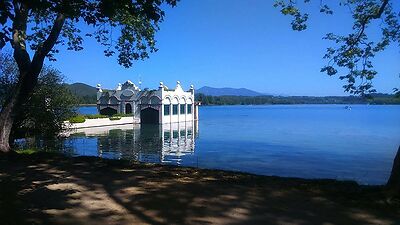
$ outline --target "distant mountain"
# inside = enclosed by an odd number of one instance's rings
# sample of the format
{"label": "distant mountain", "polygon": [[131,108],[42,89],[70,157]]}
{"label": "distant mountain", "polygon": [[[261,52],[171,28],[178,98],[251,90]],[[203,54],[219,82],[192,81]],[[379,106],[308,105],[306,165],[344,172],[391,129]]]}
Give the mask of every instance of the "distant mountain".
{"label": "distant mountain", "polygon": [[77,96],[81,97],[86,96],[95,96],[97,92],[97,90],[96,88],[86,84],[82,83],[74,83],[72,84],[67,84],[67,86],[71,92]]}
{"label": "distant mountain", "polygon": [[74,95],[78,97],[78,100],[80,104],[96,104],[96,98],[97,90],[96,88],[86,84],[82,83],[74,83],[72,84],[66,84],[66,86]]}
{"label": "distant mountain", "polygon": [[255,91],[244,88],[226,88],[228,87],[222,88],[216,88],[205,86],[201,88],[197,90],[196,89],[196,93],[202,94],[210,96],[248,96],[252,97],[255,96],[259,96],[266,95]]}
{"label": "distant mountain", "polygon": [[[197,92],[196,93],[213,96],[248,96],[252,97],[253,96],[259,96],[266,95],[249,89],[243,88],[227,88],[229,87],[221,88],[216,88],[205,86],[195,91]],[[79,97],[90,96],[96,96],[97,90],[95,87],[82,83],[74,83],[72,84],[66,84],[72,93]]]}

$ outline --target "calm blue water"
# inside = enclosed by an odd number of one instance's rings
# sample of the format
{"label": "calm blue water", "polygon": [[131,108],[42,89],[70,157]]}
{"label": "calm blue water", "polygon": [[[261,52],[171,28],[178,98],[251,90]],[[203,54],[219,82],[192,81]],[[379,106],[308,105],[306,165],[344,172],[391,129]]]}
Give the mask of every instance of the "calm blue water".
{"label": "calm blue water", "polygon": [[[122,126],[117,129],[109,128],[97,130],[86,130],[67,139],[64,144],[64,150],[74,155],[92,155],[109,158],[124,158],[140,161],[229,170],[249,172],[255,174],[310,178],[332,178],[344,180],[353,180],[365,184],[384,184],[389,175],[393,159],[400,143],[400,106],[385,106],[353,105],[351,110],[344,109],[344,105],[274,105],[272,106],[224,106],[200,107],[200,120],[198,124],[184,124],[158,127]],[[95,107],[84,107],[79,110],[85,114],[96,113]]]}
{"label": "calm blue water", "polygon": [[94,114],[98,114],[96,106],[82,106],[78,108],[78,113],[81,114],[85,115]]}

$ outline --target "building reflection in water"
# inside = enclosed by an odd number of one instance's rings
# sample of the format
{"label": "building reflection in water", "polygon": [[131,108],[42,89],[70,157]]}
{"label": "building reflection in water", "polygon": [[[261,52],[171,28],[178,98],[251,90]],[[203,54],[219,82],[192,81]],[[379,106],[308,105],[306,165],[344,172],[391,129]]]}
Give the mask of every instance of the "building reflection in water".
{"label": "building reflection in water", "polygon": [[195,120],[194,122],[173,123],[169,124],[151,125],[138,124],[132,125],[125,125],[109,127],[104,127],[85,129],[81,129],[67,139],[64,146],[65,150],[75,155],[79,155],[98,156],[103,158],[126,159],[143,162],[177,164],[181,164],[183,157],[194,156],[195,143],[198,133],[198,124]]}

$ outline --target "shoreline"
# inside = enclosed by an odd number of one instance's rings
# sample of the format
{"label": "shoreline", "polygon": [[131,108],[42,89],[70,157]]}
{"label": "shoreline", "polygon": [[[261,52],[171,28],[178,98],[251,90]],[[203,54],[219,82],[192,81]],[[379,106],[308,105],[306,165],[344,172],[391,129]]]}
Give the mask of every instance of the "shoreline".
{"label": "shoreline", "polygon": [[78,107],[93,106],[97,106],[97,104],[95,103],[92,104],[78,104]]}
{"label": "shoreline", "polygon": [[70,157],[56,153],[43,153],[19,154],[12,156],[0,156],[0,214],[4,222],[43,224],[193,224],[203,223],[222,224],[231,223],[272,224],[322,224],[328,222],[332,224],[396,224],[400,219],[400,203],[390,204],[385,202],[385,194],[382,186],[373,186],[359,185],[352,181],[340,181],[324,179],[306,179],[256,175],[239,172],[192,168],[144,163],[135,163],[124,160],[103,159],[95,157]]}
{"label": "shoreline", "polygon": [[[331,105],[350,106],[357,106],[355,105],[365,106],[369,105],[374,106],[399,106],[400,104],[400,103],[396,104],[381,104],[361,103],[301,103],[285,104],[280,103],[276,104],[202,104],[198,107],[207,106],[264,106],[283,105],[327,105]],[[98,105],[96,104],[79,104],[78,107],[95,107]]]}
{"label": "shoreline", "polygon": [[377,104],[359,103],[300,103],[286,104],[278,103],[276,104],[204,104],[200,105],[200,107],[203,106],[264,106],[283,105],[326,105],[331,105],[350,106],[357,106],[355,105],[365,106],[369,105],[374,106],[396,106],[400,105],[400,103],[396,104]]}

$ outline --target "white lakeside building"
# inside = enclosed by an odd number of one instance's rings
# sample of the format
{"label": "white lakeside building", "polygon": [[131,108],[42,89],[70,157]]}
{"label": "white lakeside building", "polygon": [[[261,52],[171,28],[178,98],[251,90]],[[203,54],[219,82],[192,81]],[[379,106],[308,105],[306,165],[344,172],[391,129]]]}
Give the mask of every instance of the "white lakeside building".
{"label": "white lakeside building", "polygon": [[198,120],[198,107],[200,103],[194,102],[194,88],[191,84],[189,91],[184,91],[179,81],[178,80],[175,89],[170,89],[161,82],[159,88],[156,90],[150,90],[146,89],[142,90],[129,80],[123,84],[119,84],[115,90],[102,90],[101,85],[97,84],[97,109],[100,114],[109,115],[119,113],[132,115],[135,123],[150,124],[160,124],[193,121]]}

